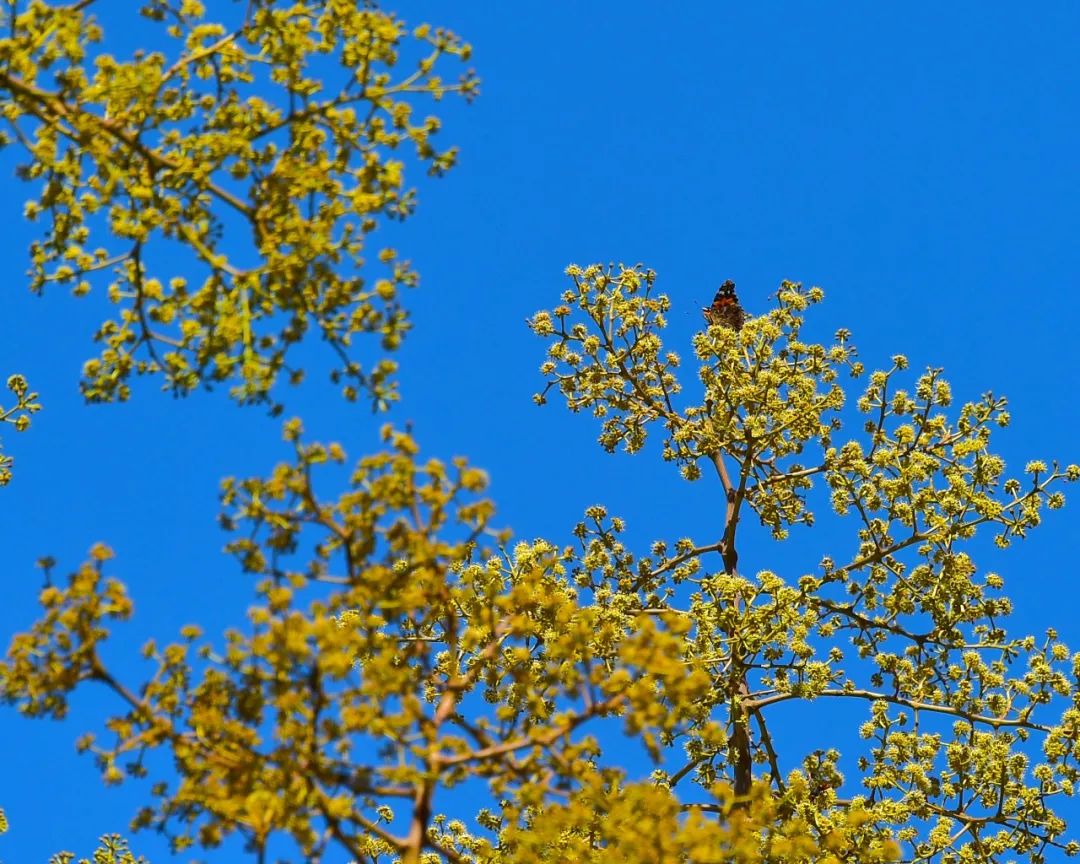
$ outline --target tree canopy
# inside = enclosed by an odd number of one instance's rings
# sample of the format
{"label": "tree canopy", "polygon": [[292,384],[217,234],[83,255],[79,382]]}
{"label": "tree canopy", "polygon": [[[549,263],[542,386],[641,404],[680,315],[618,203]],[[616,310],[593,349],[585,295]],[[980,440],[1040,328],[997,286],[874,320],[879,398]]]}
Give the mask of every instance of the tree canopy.
{"label": "tree canopy", "polygon": [[[1006,399],[990,394],[957,404],[941,369],[915,374],[902,354],[886,370],[866,371],[847,328],[823,345],[802,335],[823,290],[783,281],[770,308],[731,323],[712,319],[693,338],[693,372],[663,337],[672,301],[645,265],[569,265],[561,298],[528,322],[547,347],[538,404],[555,396],[597,418],[601,448],[672,462],[687,481],[716,485],[715,535],[658,539],[637,549],[618,514],[597,504],[563,537],[525,539],[500,525],[484,472],[465,459],[427,456],[409,429],[384,425],[382,450],[348,461],[346,443],[311,441],[295,416],[282,423],[290,458],[260,476],[224,478],[220,519],[256,597],[246,620],[218,635],[190,623],[141,647],[147,674],[133,681],[109,666],[100,648],[135,607],[104,542],[70,575],[40,590],[41,617],[13,637],[0,669],[1,698],[29,717],[67,718],[72,691],[95,684],[115,694],[115,713],[77,741],[108,784],[145,783],[146,800],[130,827],[164,832],[175,851],[210,850],[239,835],[257,860],[452,862],[985,862],[1076,853],[1057,802],[1074,794],[1080,721],[1080,660],[1057,637],[1010,633],[1003,579],[976,564],[977,535],[1006,548],[1039,526],[1080,468],[1032,461],[1014,477],[991,446],[992,431],[1009,423]],[[378,225],[409,216],[416,202],[405,171],[450,171],[456,150],[436,146],[439,118],[415,116],[434,100],[478,95],[467,42],[435,25],[411,26],[373,2],[250,0],[219,22],[197,0],[150,0],[140,13],[161,25],[161,44],[123,60],[106,53],[109,18],[92,0],[57,6],[37,1],[0,10],[0,105],[33,195],[23,214],[42,228],[30,252],[32,291],[68,285],[76,296],[103,288],[116,312],[101,325],[80,386],[89,403],[132,399],[132,375],[154,376],[180,396],[224,385],[239,403],[259,403],[278,416],[305,375],[292,349],[315,332],[330,349],[327,370],[345,397],[384,410],[397,398],[395,353],[410,326],[402,290],[417,284],[415,269],[392,248],[368,248]],[[740,525],[754,517],[780,542],[793,527],[844,519],[849,543],[791,574],[740,561]],[[828,731],[814,751],[785,764],[774,705],[827,699],[865,706],[859,728]],[[40,406],[23,377],[8,379],[16,404],[0,414],[21,430]],[[131,864],[128,840],[108,836],[93,860]],[[858,754],[858,777],[841,773],[841,752]],[[641,747],[642,761],[626,763],[624,740]]]}

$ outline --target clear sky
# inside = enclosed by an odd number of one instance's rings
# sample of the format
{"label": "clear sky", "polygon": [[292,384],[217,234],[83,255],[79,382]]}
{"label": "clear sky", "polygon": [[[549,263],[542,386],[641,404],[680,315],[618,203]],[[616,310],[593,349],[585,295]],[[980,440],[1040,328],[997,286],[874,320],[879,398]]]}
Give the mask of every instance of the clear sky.
{"label": "clear sky", "polygon": [[[627,519],[636,538],[694,536],[706,542],[718,532],[719,494],[711,483],[688,486],[652,452],[630,457],[600,452],[592,419],[532,405],[544,345],[523,326],[527,315],[557,303],[568,262],[644,262],[673,301],[668,344],[689,359],[689,340],[717,284],[733,278],[750,313],[764,309],[781,278],[821,285],[827,297],[811,318],[819,338],[848,326],[870,369],[905,351],[915,367],[944,366],[959,402],[991,390],[1009,395],[1014,424],[998,437],[998,448],[1017,472],[1029,457],[1079,462],[1075,298],[1080,287],[1080,174],[1076,165],[1080,120],[1080,5],[1069,3],[841,4],[518,0],[445,4],[430,17],[471,40],[484,89],[476,104],[442,103],[443,141],[461,146],[461,166],[440,182],[421,179],[420,212],[392,237],[422,273],[422,287],[410,297],[416,326],[401,354],[404,400],[391,419],[410,420],[426,454],[464,454],[489,471],[502,520],[520,536],[564,542],[584,507],[600,502]],[[110,571],[129,583],[137,616],[110,644],[118,663],[152,634],[165,642],[185,622],[200,621],[211,634],[239,620],[251,598],[249,580],[219,551],[225,538],[215,524],[219,478],[264,473],[286,456],[278,423],[258,409],[239,410],[220,391],[175,401],[144,380],[127,406],[83,406],[75,383],[99,318],[95,299],[80,302],[57,290],[38,300],[25,289],[29,231],[20,223],[24,190],[12,175],[15,153],[0,154],[0,211],[6,237],[0,268],[0,373],[24,371],[46,406],[27,435],[3,432],[5,450],[17,456],[15,481],[0,493],[4,575],[0,640],[33,620],[39,579],[33,561],[50,553],[63,577],[97,540],[117,550]],[[0,801],[14,827],[0,842],[0,858],[8,864],[39,862],[61,847],[87,855],[100,832],[124,831],[139,797],[137,789],[104,790],[90,758],[74,755],[75,735],[97,725],[109,702],[90,689],[75,695],[69,722],[26,722],[9,709],[0,712]],[[1018,607],[1011,628],[1038,633],[1051,624],[1080,649],[1074,538],[1080,533],[1080,505],[1052,514],[1028,543],[979,559],[980,568],[1000,571]],[[316,387],[290,402],[316,438],[340,440],[353,458],[376,448],[378,419]],[[775,568],[792,579],[813,568],[830,541],[856,529],[843,522],[779,547],[757,533],[739,553],[743,569]],[[136,834],[134,848],[158,862],[168,860],[160,837]],[[433,5],[402,1],[395,9],[416,23]],[[807,735],[831,715],[824,712],[792,734]],[[118,4],[100,4],[107,28]],[[138,41],[139,29],[125,21],[126,42]]]}

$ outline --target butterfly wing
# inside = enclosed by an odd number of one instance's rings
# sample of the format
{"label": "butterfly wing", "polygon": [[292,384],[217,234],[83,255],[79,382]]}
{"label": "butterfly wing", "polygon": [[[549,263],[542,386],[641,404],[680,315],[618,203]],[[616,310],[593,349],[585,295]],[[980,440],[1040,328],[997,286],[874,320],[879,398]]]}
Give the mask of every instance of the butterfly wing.
{"label": "butterfly wing", "polygon": [[703,315],[708,324],[725,326],[737,331],[741,329],[745,320],[745,313],[740,304],[735,292],[735,283],[730,280],[726,280],[717,291],[710,306],[703,308]]}

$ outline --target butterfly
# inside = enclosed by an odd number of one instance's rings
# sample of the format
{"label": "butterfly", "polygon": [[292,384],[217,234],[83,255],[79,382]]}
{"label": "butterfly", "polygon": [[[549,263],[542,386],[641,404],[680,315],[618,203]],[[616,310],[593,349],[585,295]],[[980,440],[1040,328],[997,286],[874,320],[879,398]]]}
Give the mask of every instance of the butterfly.
{"label": "butterfly", "polygon": [[741,329],[744,323],[746,315],[735,293],[735,283],[728,279],[720,287],[716,293],[711,305],[702,309],[703,314],[709,325],[721,325],[737,331]]}

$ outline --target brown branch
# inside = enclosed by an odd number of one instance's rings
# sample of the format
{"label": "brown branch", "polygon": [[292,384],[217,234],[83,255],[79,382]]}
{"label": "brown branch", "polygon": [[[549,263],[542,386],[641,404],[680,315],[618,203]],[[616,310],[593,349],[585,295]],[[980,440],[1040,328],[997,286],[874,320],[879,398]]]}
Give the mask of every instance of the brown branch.
{"label": "brown branch", "polygon": [[[731,720],[733,727],[731,742],[735,774],[735,792],[739,799],[749,794],[753,780],[751,745],[748,713],[745,701],[749,694],[745,670],[742,665],[740,653],[737,649],[734,632],[729,632],[728,636],[732,640],[731,669]],[[752,461],[750,446],[748,442],[737,490],[733,485],[719,451],[710,454],[725,493],[725,515],[723,537],[719,545],[726,573],[730,575],[737,573],[738,554],[735,543],[741,505],[745,497],[749,466]]]}
{"label": "brown branch", "polygon": [[776,473],[771,476],[763,478],[759,481],[759,486],[767,486],[782,481],[787,481],[799,479],[822,473],[828,470],[828,466],[823,464],[812,468],[808,468],[795,471],[784,472],[775,467],[775,456],[767,460],[763,460],[763,464],[768,464]]}
{"label": "brown branch", "polygon": [[[326,820],[332,836],[356,859],[360,859],[363,853],[359,845],[354,838],[345,833],[340,819],[333,815],[330,811],[325,791],[315,787],[316,806]],[[349,817],[366,831],[382,840],[400,853],[405,849],[405,841],[387,832],[376,823],[364,818],[357,813],[353,813]]]}
{"label": "brown branch", "polygon": [[[733,731],[731,739],[731,748],[734,752],[734,791],[736,796],[740,798],[749,794],[752,784],[752,761],[749,730],[747,720],[748,712],[739,700],[733,700]],[[745,681],[740,681],[740,698],[746,688]]]}
{"label": "brown branch", "polygon": [[565,736],[590,719],[615,708],[625,697],[620,692],[594,705],[592,709],[583,712],[573,717],[563,725],[553,728],[544,734],[514,739],[489,747],[441,757],[440,762],[444,767],[451,767],[472,761],[484,760],[508,754],[527,747],[537,746],[546,747]]}
{"label": "brown branch", "polygon": [[[140,155],[155,169],[163,168],[180,173],[185,173],[181,164],[149,148],[139,140],[138,136],[130,133],[114,122],[97,116],[87,111],[71,107],[57,95],[33,86],[8,73],[0,72],[0,87],[4,87],[39,105],[49,115],[69,121],[76,115],[93,122],[96,126]],[[213,195],[228,204],[249,219],[253,217],[254,212],[251,207],[228,191],[212,183],[207,183],[204,188]],[[64,130],[60,130],[70,137],[76,137]]]}
{"label": "brown branch", "polygon": [[673,788],[693,770],[713,756],[713,754],[706,754],[688,761],[679,771],[669,777],[668,785]]}
{"label": "brown branch", "polygon": [[[1012,719],[976,714],[949,706],[925,702],[873,691],[851,689],[853,690],[825,690],[815,694],[812,698],[827,697],[841,698],[845,697],[862,699],[872,701],[883,701],[916,710],[920,710],[958,717],[972,723],[979,723],[995,727],[1011,727],[1028,729],[1049,734],[1052,728],[1020,718]],[[778,703],[795,699],[809,699],[806,695],[790,693],[783,693],[747,701],[748,710],[754,711]]]}
{"label": "brown branch", "polygon": [[780,771],[778,755],[775,750],[762,713],[759,709],[754,708],[750,711],[755,716],[759,729],[763,746],[767,752],[772,778],[778,790],[782,795],[787,791]]}
{"label": "brown branch", "polygon": [[713,452],[709,457],[715,467],[724,491],[726,502],[724,523],[723,538],[719,543],[720,551],[725,564],[725,573],[732,574],[736,572],[738,557],[734,542],[738,518],[738,511],[740,503],[739,494],[732,484],[723,461],[722,455],[718,452]]}
{"label": "brown branch", "polygon": [[[455,712],[461,695],[473,686],[481,673],[484,665],[495,656],[509,631],[509,622],[505,619],[496,626],[491,640],[464,675],[458,675],[447,682],[427,733],[432,746],[426,760],[427,768],[424,779],[415,786],[412,815],[404,849],[404,861],[408,864],[417,862],[425,845],[431,843],[427,838],[427,829],[431,818],[433,797],[442,768],[447,764],[438,752],[435,741],[441,727]],[[451,617],[447,642],[452,647],[456,645],[453,615]]]}

